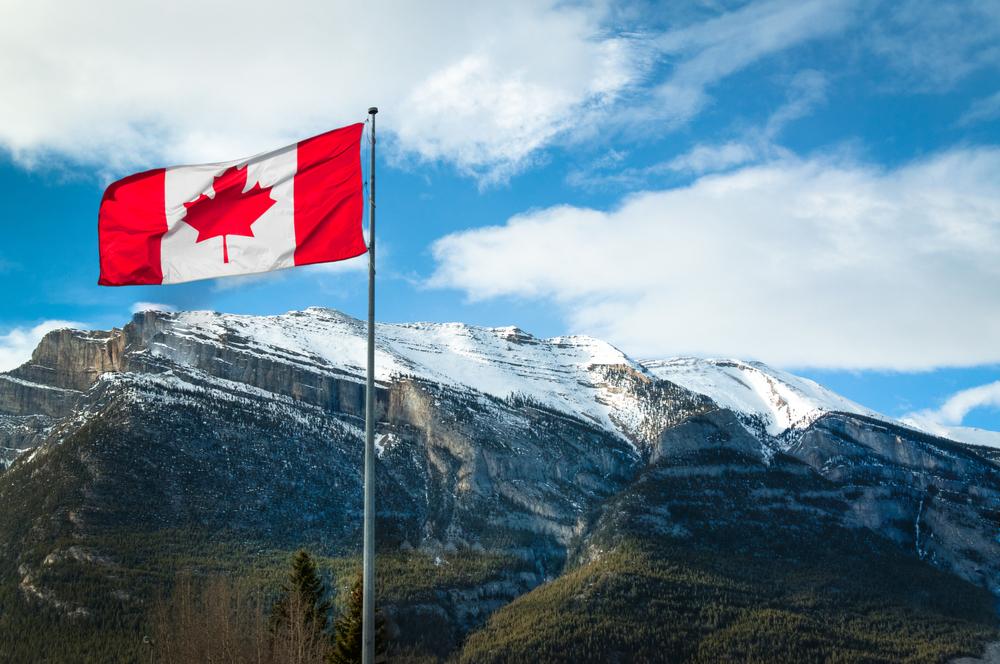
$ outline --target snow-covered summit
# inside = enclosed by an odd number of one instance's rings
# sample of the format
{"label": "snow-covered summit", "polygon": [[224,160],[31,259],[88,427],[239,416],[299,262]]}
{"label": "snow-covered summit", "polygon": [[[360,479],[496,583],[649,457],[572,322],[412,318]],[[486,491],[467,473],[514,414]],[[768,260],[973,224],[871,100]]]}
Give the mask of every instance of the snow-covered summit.
{"label": "snow-covered summit", "polygon": [[800,430],[806,428],[826,413],[837,412],[860,415],[880,419],[888,418],[843,397],[810,380],[768,366],[758,362],[748,362],[732,359],[704,359],[687,357],[642,362],[644,367],[658,377],[672,382],[692,391],[708,396],[718,405],[740,414],[758,418],[770,436],[780,436],[789,430]]}
{"label": "snow-covered summit", "polygon": [[[625,368],[641,379],[659,378],[710,399],[720,407],[734,411],[746,428],[763,440],[774,438],[789,441],[825,414],[836,412],[874,418],[955,440],[980,444],[999,435],[981,431],[969,439],[957,430],[932,430],[915,422],[898,422],[832,392],[813,381],[760,363],[729,359],[679,358],[637,361],[605,341],[586,336],[538,338],[517,327],[479,327],[461,323],[377,323],[376,380],[385,384],[398,377],[410,376],[458,388],[466,388],[500,398],[520,396],[593,423],[635,442],[649,415],[649,406],[640,396],[609,379],[607,367]],[[168,334],[196,339],[201,343],[237,344],[241,351],[362,381],[366,363],[366,323],[334,310],[315,307],[273,316],[249,316],[200,311],[154,314]],[[150,349],[153,354],[170,352],[153,344]]]}
{"label": "snow-covered summit", "polygon": [[[597,367],[623,364],[641,373],[643,368],[611,344],[589,337],[579,336],[538,339],[515,327],[486,328],[459,323],[376,324],[376,380],[385,384],[397,377],[410,376],[454,387],[469,388],[501,399],[518,395],[631,437],[620,425],[636,419],[630,412],[640,406],[608,385]],[[243,351],[291,363],[363,379],[366,365],[366,323],[333,310],[313,307],[302,311],[273,316],[245,316],[199,311],[159,315],[168,334],[222,344],[237,340]],[[153,344],[153,354],[170,352]]]}

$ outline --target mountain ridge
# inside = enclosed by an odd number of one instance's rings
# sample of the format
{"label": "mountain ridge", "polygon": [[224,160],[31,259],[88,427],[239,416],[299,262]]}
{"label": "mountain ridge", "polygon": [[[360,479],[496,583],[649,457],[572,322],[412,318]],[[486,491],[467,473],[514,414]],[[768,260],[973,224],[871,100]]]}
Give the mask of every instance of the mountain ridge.
{"label": "mountain ridge", "polygon": [[[726,587],[741,587],[739,557],[775,556],[765,573],[780,582],[783,566],[812,566],[830,537],[841,541],[845,556],[873,573],[887,565],[905,567],[938,590],[928,606],[917,584],[890,592],[894,616],[922,610],[932,630],[949,610],[948,592],[1000,595],[1000,466],[990,451],[929,435],[852,404],[810,382],[758,364],[729,360],[636,361],[609,344],[585,337],[536,338],[515,327],[479,328],[462,324],[383,324],[378,327],[376,421],[383,439],[376,462],[379,550],[406,568],[428,569],[419,592],[407,589],[383,597],[400,639],[410,638],[407,625],[435,624],[436,641],[420,645],[444,658],[495,614],[517,621],[536,589],[615,559],[630,570],[637,550],[659,576],[671,573],[671,557],[679,556],[698,568],[708,559],[726,557]],[[0,476],[0,614],[22,615],[24,604],[95,621],[106,605],[114,615],[141,613],[143,594],[127,583],[152,584],[144,570],[178,565],[162,551],[178,550],[185,561],[209,555],[204,551],[262,551],[310,545],[326,555],[350,559],[360,540],[365,324],[333,310],[313,309],[264,318],[202,312],[141,312],[122,328],[104,332],[61,330],[46,335],[29,361],[0,379],[0,440],[10,463]],[[837,630],[835,601],[814,624],[831,644],[849,638]],[[450,563],[472,566],[476,575],[447,575]],[[90,594],[68,580],[83,574],[93,580]],[[993,618],[977,614],[970,637]],[[795,597],[799,581],[789,577],[784,591]],[[741,612],[758,610],[735,596]]]}
{"label": "mountain ridge", "polygon": [[[726,358],[681,357],[635,360],[608,342],[584,334],[538,338],[516,326],[482,327],[459,323],[377,323],[376,380],[385,385],[395,377],[408,376],[471,388],[503,399],[517,393],[596,424],[632,442],[639,434],[635,404],[625,403],[614,394],[592,387],[602,379],[589,375],[587,367],[624,365],[635,372],[675,383],[743,416],[740,421],[762,440],[792,438],[826,413],[841,412],[885,420],[903,427],[968,444],[989,446],[1000,440],[1000,433],[955,427],[933,427],[913,420],[892,418],[844,398],[809,380],[758,362]],[[304,310],[269,316],[237,315],[206,311],[168,313],[152,310],[135,314],[170,322],[171,332],[179,337],[216,335],[217,344],[235,333],[250,341],[243,351],[262,351],[292,364],[305,363],[315,369],[333,370],[346,380],[364,380],[365,359],[365,323],[333,309],[311,306]],[[71,391],[86,387],[86,381],[113,365],[113,358],[71,385],[51,385],[31,380],[38,372],[22,378],[26,365],[40,365],[32,360],[9,372],[0,373],[0,380],[27,388]],[[63,328],[47,335],[72,334],[99,344],[113,338],[116,331],[88,331]],[[297,326],[302,334],[281,334],[281,330]]]}

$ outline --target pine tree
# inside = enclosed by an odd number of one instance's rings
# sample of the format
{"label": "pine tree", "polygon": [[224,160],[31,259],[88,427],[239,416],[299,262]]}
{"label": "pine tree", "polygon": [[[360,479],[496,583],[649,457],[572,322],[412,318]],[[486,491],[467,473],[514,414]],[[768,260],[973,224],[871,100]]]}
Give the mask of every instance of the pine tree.
{"label": "pine tree", "polygon": [[[354,664],[362,662],[363,594],[363,582],[360,575],[353,584],[347,599],[347,604],[343,612],[335,621],[335,630],[334,645],[327,660],[329,664]],[[383,617],[377,613],[375,624],[375,662],[385,661],[386,645],[384,622]]]}
{"label": "pine tree", "polygon": [[291,618],[289,607],[294,596],[296,606],[302,608],[297,613],[299,618],[309,630],[319,634],[325,631],[328,623],[329,601],[325,599],[326,588],[319,574],[315,560],[306,550],[299,550],[294,554],[288,580],[282,585],[283,595],[276,603],[272,611],[272,628],[279,628],[287,624]]}

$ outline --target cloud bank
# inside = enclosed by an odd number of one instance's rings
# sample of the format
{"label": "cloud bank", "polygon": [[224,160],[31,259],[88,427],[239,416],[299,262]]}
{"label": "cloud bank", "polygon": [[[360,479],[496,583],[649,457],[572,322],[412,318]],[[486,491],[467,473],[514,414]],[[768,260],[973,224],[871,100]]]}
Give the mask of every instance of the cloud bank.
{"label": "cloud bank", "polygon": [[506,224],[447,235],[432,246],[437,268],[428,283],[434,287],[460,289],[472,300],[506,297],[548,300],[558,304],[574,331],[603,336],[639,356],[728,355],[756,358],[785,367],[868,368],[911,370],[1000,362],[1000,189],[1000,148],[952,150],[894,169],[837,160],[791,158],[700,178],[687,187],[634,194],[610,212],[563,205],[514,216]]}
{"label": "cloud bank", "polygon": [[544,148],[559,142],[570,144],[607,135],[626,106],[638,118],[669,120],[653,125],[660,133],[687,121],[709,102],[712,85],[769,55],[842,30],[856,14],[854,0],[768,0],[653,29],[635,17],[624,24],[613,3],[519,0],[503,3],[471,3],[448,0],[409,4],[380,0],[365,4],[325,0],[293,0],[278,7],[269,2],[207,3],[184,0],[168,3],[62,3],[51,0],[13,0],[0,23],[0,84],[8,101],[0,107],[0,145],[27,166],[59,159],[101,168],[107,177],[150,165],[221,160],[256,153],[335,126],[362,120],[369,105],[380,105],[389,150],[397,161],[445,162],[486,184],[501,181],[538,161]]}
{"label": "cloud bank", "polygon": [[604,140],[621,131],[622,112],[643,128],[643,139],[679,128],[712,104],[714,87],[734,74],[808,43],[849,35],[857,48],[876,55],[911,86],[944,90],[966,76],[997,66],[1000,13],[992,3],[910,0],[875,8],[855,0],[766,0],[639,11],[625,3],[603,1],[515,0],[503,3],[471,3],[448,0],[408,3],[379,0],[364,4],[335,0],[290,0],[280,6],[256,0],[234,4],[179,0],[170,3],[62,2],[55,0],[10,0],[0,24],[0,84],[7,100],[0,108],[0,147],[28,166],[62,160],[99,168],[108,177],[151,165],[221,160],[263,151],[335,126],[362,120],[369,105],[380,105],[389,154],[402,163],[447,163],[484,184],[500,182],[543,159],[546,147]]}
{"label": "cloud bank", "polygon": [[612,101],[635,77],[630,39],[609,35],[603,27],[604,5],[518,0],[506,3],[469,3],[453,1],[413,3],[298,0],[285,3],[207,3],[184,0],[167,3],[125,3],[101,0],[86,4],[38,0],[8,3],[0,27],[0,85],[7,101],[0,107],[0,144],[27,165],[56,156],[117,171],[152,164],[226,159],[262,151],[335,126],[363,120],[370,104],[379,105],[401,156],[448,160],[462,170],[485,178],[502,176],[523,166],[536,150],[575,119]]}

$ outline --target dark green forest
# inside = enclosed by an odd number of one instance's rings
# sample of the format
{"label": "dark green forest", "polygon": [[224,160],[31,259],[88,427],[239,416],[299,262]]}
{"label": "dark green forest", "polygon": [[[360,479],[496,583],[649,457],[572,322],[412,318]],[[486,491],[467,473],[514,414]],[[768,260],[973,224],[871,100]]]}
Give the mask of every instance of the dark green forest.
{"label": "dark green forest", "polygon": [[[469,636],[459,658],[463,662],[515,662],[519,661],[574,662],[634,661],[639,662],[941,662],[959,655],[981,653],[983,641],[996,637],[995,599],[984,590],[959,581],[873,541],[861,542],[847,533],[838,533],[822,547],[808,547],[807,555],[793,560],[764,545],[756,555],[730,555],[723,549],[633,543],[579,567],[497,611],[484,628]],[[879,549],[877,559],[852,554],[850,544]]]}
{"label": "dark green forest", "polygon": [[[832,531],[814,539],[769,542],[758,533],[736,549],[723,546],[724,536],[695,543],[659,538],[625,541],[504,606],[463,640],[447,622],[407,621],[405,612],[392,612],[393,606],[434,604],[443,588],[473,587],[499,579],[502,568],[522,564],[505,556],[469,552],[448,554],[446,565],[423,553],[384,552],[379,560],[377,593],[386,623],[381,630],[390,661],[541,662],[942,662],[959,655],[977,654],[997,633],[993,597],[985,591],[938,571],[882,540],[850,531]],[[234,654],[271,640],[273,607],[287,587],[293,551],[262,549],[236,540],[176,531],[113,536],[127,555],[110,572],[91,565],[59,566],[61,579],[38,577],[40,588],[56,582],[93,608],[88,616],[74,616],[26,602],[16,574],[7,573],[0,588],[0,654],[9,662],[171,662],[166,642],[218,644],[217,632],[231,630]],[[348,611],[358,568],[357,557],[316,556],[316,571],[331,607],[319,653],[335,642],[335,622]],[[165,578],[166,569],[186,570]],[[109,580],[119,592],[108,593]]]}

